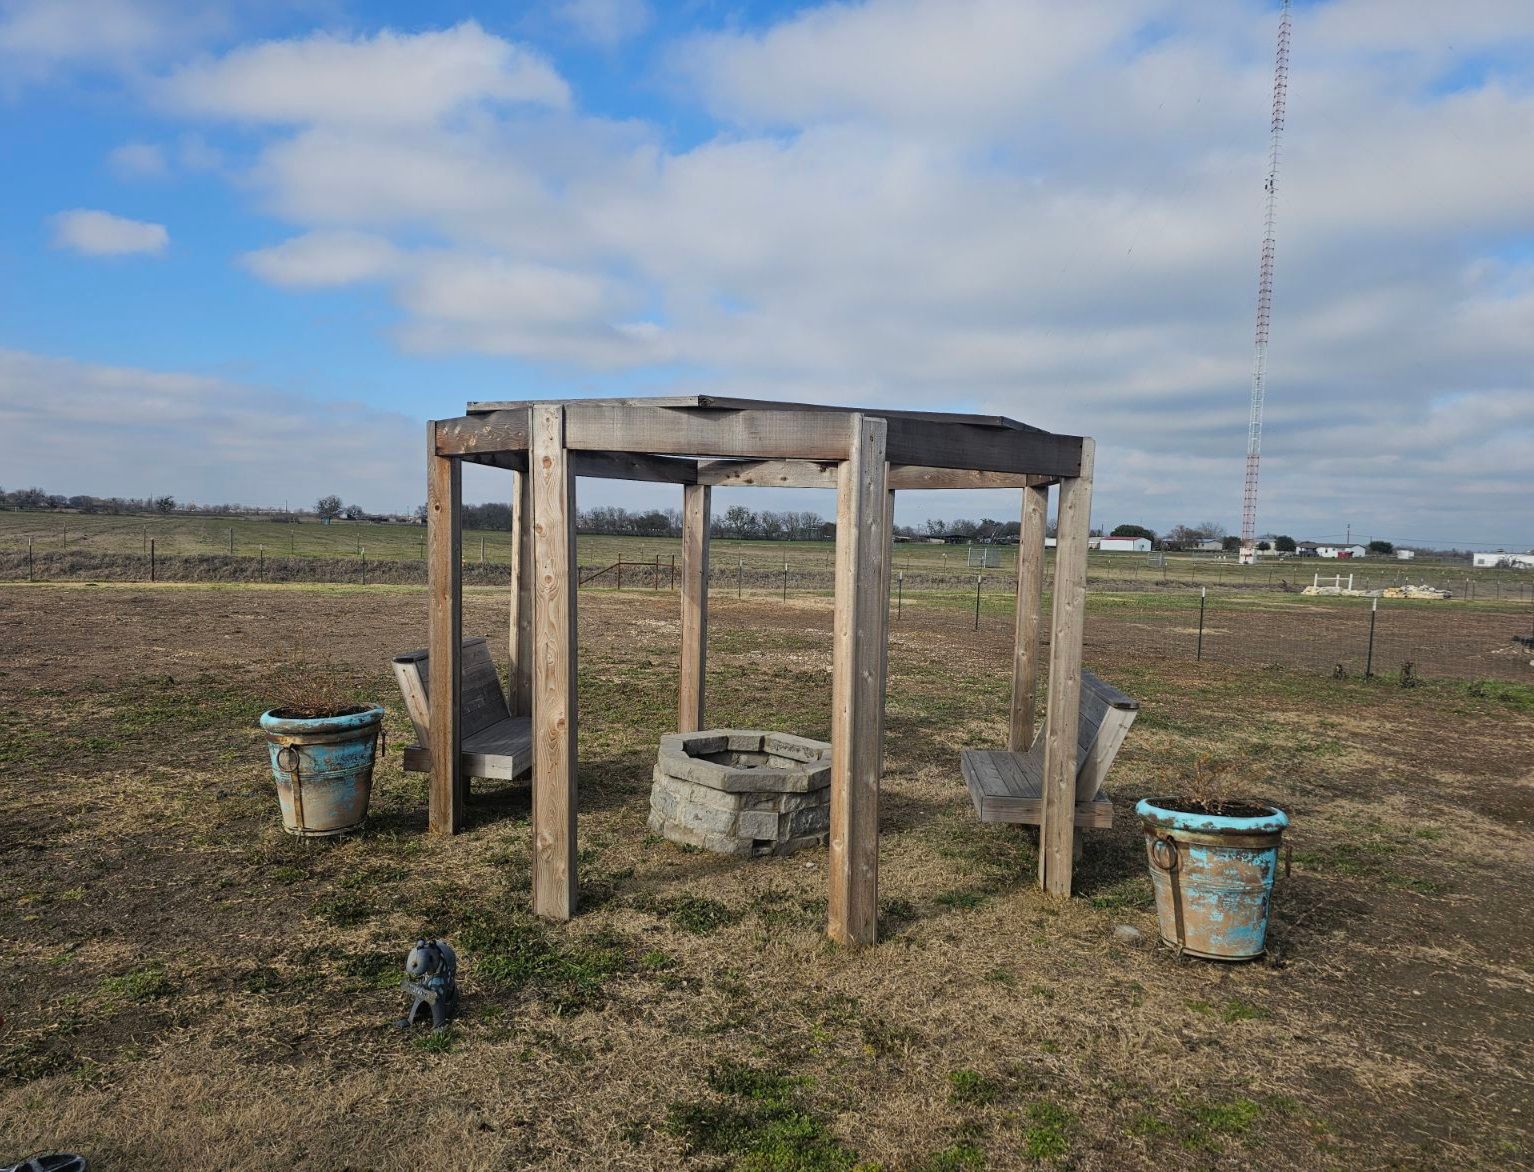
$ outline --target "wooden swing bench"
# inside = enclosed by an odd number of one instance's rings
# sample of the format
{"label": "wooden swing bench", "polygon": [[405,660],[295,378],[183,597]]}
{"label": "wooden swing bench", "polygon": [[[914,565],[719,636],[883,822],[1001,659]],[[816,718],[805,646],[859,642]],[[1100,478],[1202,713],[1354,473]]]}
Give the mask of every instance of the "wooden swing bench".
{"label": "wooden swing bench", "polygon": [[[1078,728],[1078,761],[1074,826],[1079,829],[1112,827],[1113,807],[1101,786],[1138,712],[1139,702],[1083,669]],[[960,765],[980,821],[1042,825],[1043,805],[1044,735],[1039,735],[1027,752],[964,750]]]}
{"label": "wooden swing bench", "polygon": [[[462,639],[460,712],[462,770],[465,776],[499,780],[515,780],[532,770],[531,717],[512,715],[484,636]],[[411,772],[430,772],[429,730],[428,651],[422,650],[393,657],[392,663],[418,742],[404,749],[404,770]]]}

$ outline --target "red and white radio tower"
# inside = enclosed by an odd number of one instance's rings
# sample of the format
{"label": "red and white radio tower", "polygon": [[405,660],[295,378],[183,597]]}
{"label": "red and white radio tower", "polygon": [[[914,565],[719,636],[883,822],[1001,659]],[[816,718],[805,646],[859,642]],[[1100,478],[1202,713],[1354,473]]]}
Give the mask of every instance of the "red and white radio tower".
{"label": "red and white radio tower", "polygon": [[1268,168],[1265,186],[1266,198],[1265,231],[1261,254],[1255,333],[1255,353],[1250,408],[1242,518],[1240,561],[1247,565],[1256,562],[1256,517],[1263,413],[1274,272],[1277,181],[1281,138],[1285,119],[1291,32],[1290,2],[1284,0],[1277,35]]}

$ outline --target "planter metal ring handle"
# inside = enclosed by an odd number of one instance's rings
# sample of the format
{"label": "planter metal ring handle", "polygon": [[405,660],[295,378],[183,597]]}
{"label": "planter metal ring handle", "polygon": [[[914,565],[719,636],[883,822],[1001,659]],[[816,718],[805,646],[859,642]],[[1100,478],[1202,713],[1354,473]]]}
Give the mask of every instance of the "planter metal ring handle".
{"label": "planter metal ring handle", "polygon": [[296,775],[298,771],[299,761],[299,754],[296,748],[290,745],[284,745],[278,749],[275,760],[278,769],[288,773]]}
{"label": "planter metal ring handle", "polygon": [[1150,844],[1149,856],[1151,864],[1161,870],[1170,873],[1176,871],[1179,866],[1179,856],[1177,846],[1174,840],[1165,836],[1156,836]]}

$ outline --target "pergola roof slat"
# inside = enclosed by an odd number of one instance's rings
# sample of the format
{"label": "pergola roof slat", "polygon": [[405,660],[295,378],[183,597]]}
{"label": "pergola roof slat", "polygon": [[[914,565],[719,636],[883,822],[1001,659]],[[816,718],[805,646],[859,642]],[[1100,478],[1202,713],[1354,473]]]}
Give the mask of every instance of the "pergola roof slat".
{"label": "pergola roof slat", "polygon": [[[849,409],[780,404],[718,407],[701,395],[676,404],[672,399],[570,400],[563,403],[567,423],[566,444],[574,451],[769,460],[839,461],[847,457],[850,420],[859,413]],[[975,417],[934,413],[871,412],[888,424],[888,459],[894,464],[1059,478],[1079,474],[1082,437],[969,421]],[[438,423],[437,454],[475,459],[499,451],[526,450],[528,407],[503,405],[492,409]]]}
{"label": "pergola roof slat", "polygon": [[[748,399],[700,394],[701,395],[596,398],[580,400],[560,400],[564,405],[579,402],[626,407],[663,407],[675,409],[754,410],[777,410],[839,414],[859,413],[882,418],[942,423],[959,422],[1018,431],[1039,432],[1043,430],[1000,415],[920,411],[873,408],[850,408],[834,405]],[[467,414],[476,415],[506,410],[525,409],[543,400],[518,401],[472,401],[467,404]]]}

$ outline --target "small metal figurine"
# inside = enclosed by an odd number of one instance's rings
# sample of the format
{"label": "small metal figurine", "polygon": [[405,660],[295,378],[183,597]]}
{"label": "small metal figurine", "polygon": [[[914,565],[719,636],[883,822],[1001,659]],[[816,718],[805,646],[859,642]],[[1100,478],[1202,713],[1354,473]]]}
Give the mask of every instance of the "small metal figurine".
{"label": "small metal figurine", "polygon": [[400,986],[412,999],[407,1015],[396,1024],[406,1030],[413,1025],[417,1013],[423,1004],[431,1005],[433,1030],[442,1030],[458,1011],[458,992],[456,980],[457,960],[455,952],[446,941],[438,939],[419,939],[406,958],[406,977]]}

